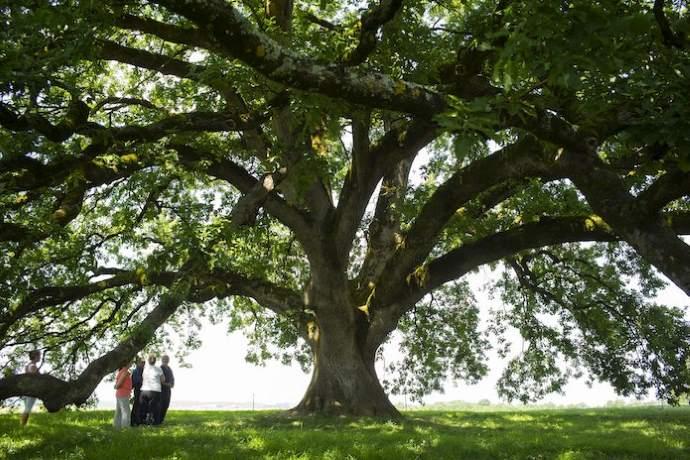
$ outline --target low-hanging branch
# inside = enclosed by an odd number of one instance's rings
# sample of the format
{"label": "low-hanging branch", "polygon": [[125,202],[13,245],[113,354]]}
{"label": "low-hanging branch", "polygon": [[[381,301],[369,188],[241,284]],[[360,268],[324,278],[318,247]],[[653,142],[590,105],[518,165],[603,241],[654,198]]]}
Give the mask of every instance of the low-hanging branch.
{"label": "low-hanging branch", "polygon": [[117,369],[124,362],[131,362],[136,354],[151,340],[157,329],[171,317],[189,293],[190,286],[182,282],[166,293],[162,294],[157,306],[150,312],[142,322],[133,329],[131,334],[120,342],[115,348],[91,362],[77,378],[70,380],[64,380],[48,374],[22,374],[14,375],[0,379],[0,400],[15,396],[30,396],[40,398],[47,410],[51,412],[57,411],[69,404],[81,405],[89,398],[103,377]]}
{"label": "low-hanging branch", "polygon": [[198,266],[188,264],[178,272],[148,273],[137,271],[105,270],[115,273],[111,278],[81,286],[46,287],[37,290],[12,314],[12,318],[3,318],[1,336],[5,334],[12,322],[45,307],[83,298],[91,294],[116,287],[145,282],[149,285],[169,286],[167,292],[161,294],[159,303],[133,331],[112,350],[90,363],[76,379],[66,381],[47,374],[20,374],[0,379],[0,400],[15,396],[26,395],[40,398],[49,411],[56,411],[69,404],[83,404],[104,376],[113,371],[123,362],[129,361],[151,340],[157,329],[167,321],[183,301],[201,302],[233,295],[240,295],[254,298],[259,304],[279,314],[299,313],[303,311],[303,302],[298,294],[289,289],[276,286],[263,280],[248,278],[228,271],[216,270],[204,276],[199,273]]}
{"label": "low-hanging branch", "polygon": [[[30,315],[50,307],[81,300],[93,294],[105,292],[112,289],[125,286],[143,287],[148,286],[157,286],[170,288],[177,280],[183,277],[184,270],[159,272],[141,269],[132,270],[110,269],[97,272],[98,276],[111,275],[107,278],[80,285],[50,286],[42,287],[29,292],[20,304],[0,316],[0,337],[4,337],[14,323]],[[193,300],[200,301],[219,296],[240,295],[254,298],[259,304],[280,314],[292,311],[300,311],[302,303],[301,297],[292,290],[275,285],[265,280],[245,276],[225,270],[201,271],[197,269],[193,277],[204,287],[196,288]]]}

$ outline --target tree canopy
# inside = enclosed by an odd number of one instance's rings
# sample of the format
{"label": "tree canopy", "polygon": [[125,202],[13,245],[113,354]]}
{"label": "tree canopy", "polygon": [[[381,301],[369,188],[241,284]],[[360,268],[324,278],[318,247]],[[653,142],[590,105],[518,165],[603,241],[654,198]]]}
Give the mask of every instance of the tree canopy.
{"label": "tree canopy", "polygon": [[[297,411],[397,415],[385,392],[407,392],[419,397],[439,387],[446,377],[476,381],[487,373],[486,352],[493,340],[510,360],[498,385],[502,396],[527,402],[561,389],[570,376],[584,372],[626,394],[643,395],[650,389],[671,402],[690,389],[690,323],[682,309],[655,304],[654,296],[665,284],[659,272],[690,296],[690,247],[681,236],[690,234],[690,18],[685,1],[325,0],[1,0],[0,7],[0,354],[5,376],[0,381],[0,399],[18,395],[38,396],[50,410],[84,402],[104,375],[148,345],[180,337],[188,347],[199,343],[199,319],[229,320],[231,329],[244,329],[253,343],[248,358],[257,362],[275,357],[313,367],[312,381]],[[485,327],[465,275],[487,264],[497,268],[492,286],[505,303]],[[403,357],[383,386],[374,370],[376,355],[397,330]],[[13,374],[27,349],[44,349],[52,374]],[[511,350],[506,334],[514,328],[525,339],[522,352]]]}

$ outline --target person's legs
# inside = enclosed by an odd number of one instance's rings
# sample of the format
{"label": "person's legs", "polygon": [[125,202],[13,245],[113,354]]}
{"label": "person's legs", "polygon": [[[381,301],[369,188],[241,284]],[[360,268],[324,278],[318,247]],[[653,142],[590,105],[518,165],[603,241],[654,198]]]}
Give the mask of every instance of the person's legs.
{"label": "person's legs", "polygon": [[171,393],[170,389],[164,389],[161,393],[161,400],[160,419],[160,423],[164,422],[166,414],[170,404],[171,397]]}
{"label": "person's legs", "polygon": [[116,414],[118,422],[115,428],[125,428],[130,426],[130,418],[129,397],[117,397],[116,400],[117,409]]}
{"label": "person's legs", "polygon": [[141,394],[140,390],[134,390],[134,398],[131,411],[131,426],[135,426],[141,424],[140,411],[140,398]]}
{"label": "person's legs", "polygon": [[152,396],[150,408],[151,412],[153,416],[153,424],[158,426],[161,422],[161,392],[151,392]]}
{"label": "person's legs", "polygon": [[133,398],[130,417],[130,425],[133,427],[137,425],[136,418],[137,420],[137,415],[138,399],[136,393]]}
{"label": "person's legs", "polygon": [[140,424],[147,424],[149,411],[150,411],[150,393],[152,392],[146,391],[142,391],[140,395],[139,418]]}
{"label": "person's legs", "polygon": [[131,423],[130,418],[129,396],[124,398],[122,398],[123,412],[123,417],[122,426],[125,427],[129,427]]}
{"label": "person's legs", "polygon": [[119,401],[120,398],[116,398],[116,404],[114,416],[113,421],[113,426],[116,430],[117,429],[121,428],[121,424],[120,424],[122,416],[121,415],[121,405]]}
{"label": "person's legs", "polygon": [[29,416],[36,401],[36,397],[23,397],[24,403],[24,409],[20,419],[21,426],[25,426],[28,422]]}

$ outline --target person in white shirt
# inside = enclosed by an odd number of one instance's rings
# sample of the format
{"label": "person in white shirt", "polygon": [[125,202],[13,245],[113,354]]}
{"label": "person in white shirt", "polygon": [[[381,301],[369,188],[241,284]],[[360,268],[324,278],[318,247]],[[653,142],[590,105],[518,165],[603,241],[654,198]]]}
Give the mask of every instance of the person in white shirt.
{"label": "person in white shirt", "polygon": [[143,380],[140,397],[140,413],[147,414],[147,419],[142,422],[148,424],[159,425],[161,422],[161,395],[162,385],[165,381],[164,374],[160,367],[155,365],[157,357],[153,354],[148,355],[148,361],[144,367],[143,374]]}
{"label": "person in white shirt", "polygon": [[[20,422],[21,426],[26,426],[29,419],[29,416],[32,410],[37,398],[28,396],[23,396],[24,405],[24,409],[21,415]],[[25,367],[25,373],[30,374],[35,374],[39,373],[39,367],[37,364],[41,358],[41,351],[34,350],[29,353],[29,357],[30,361]]]}

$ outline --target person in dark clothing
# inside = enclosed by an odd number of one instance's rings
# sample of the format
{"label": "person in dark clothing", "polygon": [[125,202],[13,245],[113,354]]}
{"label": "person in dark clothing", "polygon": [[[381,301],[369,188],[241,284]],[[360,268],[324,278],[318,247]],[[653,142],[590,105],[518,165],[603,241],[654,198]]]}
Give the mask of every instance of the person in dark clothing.
{"label": "person in dark clothing", "polygon": [[144,359],[140,357],[136,357],[136,366],[132,374],[132,383],[134,391],[134,403],[132,404],[131,417],[130,422],[132,426],[140,425],[145,418],[145,414],[141,414],[141,408],[139,403],[143,381],[143,370],[145,363]]}
{"label": "person in dark clothing", "polygon": [[171,390],[174,386],[175,381],[173,372],[169,366],[169,360],[170,360],[168,355],[163,355],[161,359],[162,363],[161,366],[165,379],[165,383],[162,384],[161,399],[161,422],[163,422],[170,404],[171,394]]}

